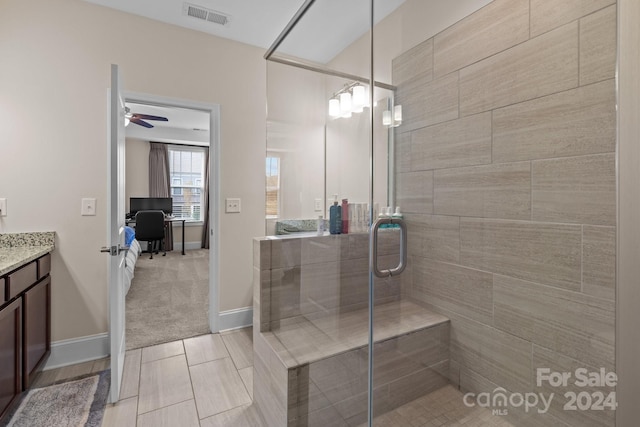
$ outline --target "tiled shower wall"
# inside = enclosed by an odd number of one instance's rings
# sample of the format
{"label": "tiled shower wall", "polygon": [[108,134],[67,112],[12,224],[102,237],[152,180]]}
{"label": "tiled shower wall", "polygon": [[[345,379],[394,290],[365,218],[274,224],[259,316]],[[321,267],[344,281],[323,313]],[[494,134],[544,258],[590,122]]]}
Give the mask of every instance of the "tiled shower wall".
{"label": "tiled shower wall", "polygon": [[403,105],[404,123],[396,129],[396,178],[397,204],[402,207],[409,226],[409,269],[403,276],[403,295],[417,299],[451,319],[451,376],[465,390],[480,392],[502,387],[511,392],[555,392],[549,413],[541,414],[508,408],[517,425],[613,425],[613,411],[568,411],[563,408],[566,390],[606,392],[610,389],[536,387],[536,368],[574,373],[576,368],[614,370],[616,186],[615,163],[616,119],[615,110],[616,0],[495,0],[479,11],[397,57],[393,63],[393,83],[397,85],[396,102]]}

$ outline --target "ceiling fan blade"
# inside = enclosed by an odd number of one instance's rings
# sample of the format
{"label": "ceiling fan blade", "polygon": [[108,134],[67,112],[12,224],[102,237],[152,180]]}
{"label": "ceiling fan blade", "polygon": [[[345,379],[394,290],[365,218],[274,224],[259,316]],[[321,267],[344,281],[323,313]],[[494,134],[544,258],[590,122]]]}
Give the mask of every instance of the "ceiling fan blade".
{"label": "ceiling fan blade", "polygon": [[148,128],[153,128],[154,126],[149,123],[146,122],[135,116],[130,119],[130,122]]}
{"label": "ceiling fan blade", "polygon": [[147,120],[166,121],[168,121],[169,120],[165,117],[151,115],[143,114],[138,114],[137,113],[133,114],[133,117],[136,118]]}

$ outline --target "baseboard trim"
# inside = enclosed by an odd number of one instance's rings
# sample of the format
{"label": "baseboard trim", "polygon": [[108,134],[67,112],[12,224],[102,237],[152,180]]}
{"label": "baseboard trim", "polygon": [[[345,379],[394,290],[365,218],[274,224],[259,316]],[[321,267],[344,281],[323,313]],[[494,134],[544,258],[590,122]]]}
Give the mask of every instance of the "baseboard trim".
{"label": "baseboard trim", "polygon": [[243,328],[247,327],[252,325],[253,315],[253,307],[245,307],[242,308],[224,311],[219,312],[219,319],[220,331],[224,331]]}
{"label": "baseboard trim", "polygon": [[[201,244],[200,240],[195,242],[185,242],[185,250],[190,250],[201,249]],[[182,246],[181,242],[174,242],[174,251],[178,251],[182,250]]]}
{"label": "baseboard trim", "polygon": [[[48,370],[98,359],[109,356],[110,348],[109,333],[103,333],[89,336],[57,341],[51,343],[51,353],[43,369]],[[220,331],[224,331],[248,327],[252,325],[253,313],[253,307],[246,307],[242,308],[219,312],[219,319]]]}
{"label": "baseboard trim", "polygon": [[51,343],[51,353],[43,370],[47,370],[98,359],[109,356],[110,341],[108,333],[57,341]]}

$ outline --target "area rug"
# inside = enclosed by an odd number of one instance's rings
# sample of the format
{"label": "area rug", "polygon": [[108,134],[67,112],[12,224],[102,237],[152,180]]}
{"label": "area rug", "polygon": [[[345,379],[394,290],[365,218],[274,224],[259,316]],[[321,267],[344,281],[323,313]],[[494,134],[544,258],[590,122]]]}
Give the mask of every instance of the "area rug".
{"label": "area rug", "polygon": [[126,346],[127,350],[145,347],[209,333],[208,309],[209,291],[209,250],[198,249],[196,250],[187,250],[183,256],[178,250],[168,252],[166,256],[154,255],[153,259],[149,259],[149,254],[143,253],[137,260],[131,287],[126,297]]}
{"label": "area rug", "polygon": [[41,388],[33,388],[26,392],[19,406],[9,420],[7,427],[96,427],[101,426],[109,389],[110,379],[109,370]]}

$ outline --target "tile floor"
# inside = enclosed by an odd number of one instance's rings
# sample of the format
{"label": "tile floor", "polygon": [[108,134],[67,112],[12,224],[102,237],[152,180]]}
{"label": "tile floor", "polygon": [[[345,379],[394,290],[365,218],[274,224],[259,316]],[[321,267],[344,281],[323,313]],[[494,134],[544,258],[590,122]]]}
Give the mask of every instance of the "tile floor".
{"label": "tile floor", "polygon": [[[264,425],[252,405],[253,369],[252,332],[249,328],[217,334],[210,334],[140,349],[130,350],[126,354],[120,401],[115,405],[106,406],[102,427],[176,427],[278,427]],[[467,407],[463,404],[462,393],[452,386],[447,386],[376,418],[374,425],[382,427],[436,427],[440,426],[463,427],[510,427],[509,423],[484,409]],[[108,358],[43,372],[39,377],[36,384],[42,386],[65,379],[107,369],[109,362]]]}
{"label": "tile floor", "polygon": [[116,427],[179,426],[183,427],[258,426],[262,424],[252,405],[253,356],[251,328],[217,334],[210,334],[139,349],[127,351],[126,355],[120,401],[114,405],[108,405],[104,416],[103,427]]}

